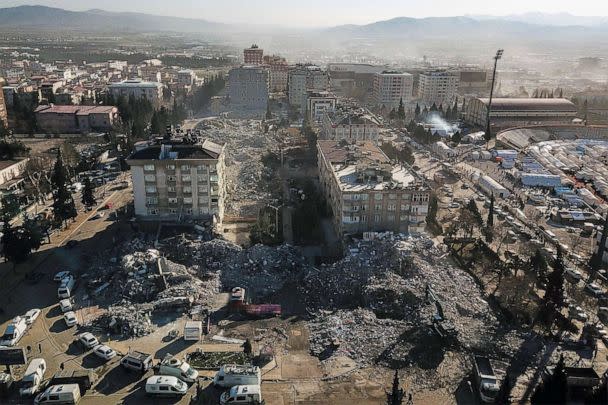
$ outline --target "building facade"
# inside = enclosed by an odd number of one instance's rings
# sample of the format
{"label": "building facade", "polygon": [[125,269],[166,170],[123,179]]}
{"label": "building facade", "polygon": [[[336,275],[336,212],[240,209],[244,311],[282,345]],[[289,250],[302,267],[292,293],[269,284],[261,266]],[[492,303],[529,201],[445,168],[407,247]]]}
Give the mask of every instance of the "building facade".
{"label": "building facade", "polygon": [[[5,91],[0,91],[0,125],[2,125],[5,127],[9,126],[8,125],[8,121],[7,106],[5,101],[4,92]],[[0,85],[4,85],[4,79],[0,77]]]}
{"label": "building facade", "polygon": [[457,95],[459,88],[460,72],[455,70],[441,69],[421,72],[419,76],[418,95],[423,102],[431,106],[434,102],[438,106],[442,104],[445,106],[452,103]]}
{"label": "building facade", "polygon": [[111,130],[113,125],[118,119],[118,108],[111,106],[62,105],[40,105],[35,109],[35,113],[37,124],[41,130],[50,133],[75,133],[106,132]]}
{"label": "building facade", "polygon": [[370,231],[419,232],[424,230],[430,195],[430,191],[416,175],[402,166],[393,166],[387,156],[373,143],[368,141],[351,144],[339,141],[319,140],[317,144],[320,181],[325,197],[333,212],[333,224],[338,235],[357,234]]}
{"label": "building facade", "polygon": [[335,111],[337,100],[335,96],[329,92],[325,92],[307,91],[307,105],[306,109],[308,116],[307,118],[312,122],[319,123],[321,122],[325,113]]}
{"label": "building facade", "polygon": [[323,114],[322,129],[320,136],[322,139],[353,142],[362,141],[371,141],[375,143],[378,141],[380,129],[381,125],[377,117],[367,110],[360,108],[352,108],[341,106],[334,111],[328,111]]}
{"label": "building facade", "polygon": [[374,82],[375,74],[383,71],[384,67],[367,64],[345,63],[332,63],[328,65],[328,72],[330,79],[330,89],[335,94],[344,97],[351,97],[363,101],[366,99],[367,95],[373,94]]}
{"label": "building facade", "polygon": [[263,65],[263,59],[264,51],[255,44],[253,44],[250,48],[246,48],[243,52],[244,56],[244,65]]}
{"label": "building facade", "polygon": [[488,96],[491,85],[492,72],[485,69],[479,68],[461,68],[459,72],[459,83],[458,90],[459,94],[469,96]]}
{"label": "building facade", "polygon": [[145,98],[156,106],[160,105],[163,95],[163,85],[158,82],[147,82],[139,80],[127,80],[119,83],[111,84],[108,88],[108,92],[116,98],[118,98],[122,96],[128,98],[132,95],[137,99],[141,98]]}
{"label": "building facade", "polygon": [[228,76],[228,94],[231,105],[236,108],[250,110],[266,110],[268,102],[269,92],[269,73],[267,68],[260,66],[242,66],[240,67],[231,69]]}
{"label": "building facade", "polygon": [[265,65],[269,67],[269,88],[271,92],[285,92],[287,89],[288,79],[288,75],[289,67],[285,59],[281,57],[272,55],[274,56],[264,56],[263,60]]}
{"label": "building facade", "polygon": [[304,65],[300,64],[290,68],[288,75],[288,95],[289,103],[295,107],[299,107],[302,112],[306,108],[307,91],[316,91],[318,92],[327,91],[329,86],[329,79],[326,71],[315,65]]}
{"label": "building facade", "polygon": [[135,213],[138,218],[145,220],[161,220],[174,221],[206,219],[213,218],[221,223],[224,215],[225,187],[225,147],[206,140],[196,144],[187,144],[176,142],[154,145],[139,149],[126,159],[130,166],[133,183]]}
{"label": "building facade", "polygon": [[[493,98],[490,117],[492,126],[499,128],[505,128],[517,126],[557,124],[572,124],[573,119],[575,119],[577,114],[577,108],[571,101],[561,98]],[[487,118],[488,104],[489,100],[486,98],[476,98],[470,100],[467,104],[464,114],[464,118],[467,123],[480,126],[485,127]]]}
{"label": "building facade", "polygon": [[404,103],[412,99],[413,83],[413,76],[408,73],[404,73],[388,71],[383,71],[374,75],[373,90],[373,95],[375,104],[390,109],[398,107],[402,99]]}

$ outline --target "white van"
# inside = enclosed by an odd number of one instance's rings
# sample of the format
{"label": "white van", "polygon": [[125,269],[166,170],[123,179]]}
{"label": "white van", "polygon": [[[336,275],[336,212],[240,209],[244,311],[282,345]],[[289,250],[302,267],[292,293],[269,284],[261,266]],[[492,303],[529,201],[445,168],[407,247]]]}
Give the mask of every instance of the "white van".
{"label": "white van", "polygon": [[155,375],[147,379],[145,387],[146,394],[150,395],[165,396],[181,396],[187,393],[188,387],[184,382],[173,376]]}
{"label": "white van", "polygon": [[241,365],[229,364],[220,367],[220,369],[214,377],[213,384],[216,386],[227,388],[239,385],[261,385],[261,372],[259,367],[255,366]]}
{"label": "white van", "polygon": [[10,324],[8,324],[3,335],[0,339],[0,346],[12,346],[16,345],[26,332],[27,328],[27,323],[25,319],[18,316],[12,320]]}
{"label": "white van", "polygon": [[177,358],[172,356],[171,354],[167,354],[160,364],[159,369],[159,375],[165,375],[174,376],[187,383],[191,383],[195,382],[198,377],[198,371],[194,370],[188,363]]}
{"label": "white van", "polygon": [[36,358],[31,361],[26,370],[24,376],[21,381],[20,396],[30,396],[35,394],[39,389],[40,385],[43,380],[47,367],[45,360],[41,358]]}
{"label": "white van", "polygon": [[223,393],[220,398],[220,405],[235,404],[263,404],[261,393],[260,385],[239,385],[233,387],[228,391]]}
{"label": "white van", "polygon": [[151,356],[152,355],[137,351],[131,351],[121,359],[120,364],[127,369],[136,371],[145,372],[149,370],[152,366],[153,361]]}
{"label": "white van", "polygon": [[37,395],[34,401],[34,405],[47,404],[77,404],[81,397],[79,385],[77,384],[66,384],[62,385],[54,385],[46,389],[44,392]]}
{"label": "white van", "polygon": [[58,288],[58,298],[61,299],[69,298],[72,296],[75,285],[75,280],[73,276],[68,276],[62,280],[60,285]]}

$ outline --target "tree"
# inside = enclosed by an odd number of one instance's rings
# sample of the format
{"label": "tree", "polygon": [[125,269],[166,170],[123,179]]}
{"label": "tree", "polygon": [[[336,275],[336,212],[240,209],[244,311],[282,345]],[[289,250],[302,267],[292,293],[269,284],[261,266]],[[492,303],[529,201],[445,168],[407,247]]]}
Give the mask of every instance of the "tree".
{"label": "tree", "polygon": [[67,188],[67,183],[69,179],[67,170],[64,165],[61,152],[61,149],[59,149],[51,178],[51,182],[53,187],[53,196],[54,200],[53,205],[53,210],[55,218],[58,222],[64,222],[71,218],[75,218],[77,214],[75,205],[71,194]]}
{"label": "tree", "polygon": [[90,207],[95,205],[96,204],[96,200],[94,194],[94,188],[93,184],[88,176],[83,180],[82,202],[86,207]]}
{"label": "tree", "polygon": [[608,214],[606,216],[603,227],[599,244],[597,249],[591,256],[589,262],[589,266],[591,270],[590,279],[594,278],[601,266],[603,261],[603,256],[604,248],[608,240]]}
{"label": "tree", "polygon": [[405,118],[405,111],[404,109],[403,98],[400,98],[399,104],[397,112],[397,116],[399,119],[404,120]]}
{"label": "tree", "polygon": [[400,387],[400,383],[397,369],[395,372],[392,386],[391,393],[387,394],[387,405],[401,405],[403,402],[404,394],[404,390]]}
{"label": "tree", "polygon": [[547,281],[547,274],[548,266],[547,262],[545,258],[541,252],[540,249],[536,249],[534,255],[530,257],[530,266],[535,274],[537,278],[539,284],[545,284]]}
{"label": "tree", "polygon": [[438,111],[438,109],[436,103],[434,102],[430,108],[430,111],[433,112]]}
{"label": "tree", "polygon": [[488,215],[486,223],[485,236],[486,241],[487,243],[491,243],[493,239],[494,234],[493,230],[494,222],[494,208],[495,198],[492,192],[490,199],[490,203]]}
{"label": "tree", "polygon": [[456,97],[454,104],[452,108],[452,119],[456,120],[457,119],[459,118],[458,113],[458,97]]}
{"label": "tree", "polygon": [[452,111],[450,106],[448,105],[445,115],[446,119],[451,120],[452,118]]}
{"label": "tree", "polygon": [[20,211],[20,203],[18,198],[13,194],[6,194],[1,197],[0,203],[1,204],[0,211],[0,220],[4,222],[8,222],[18,215]]}
{"label": "tree", "polygon": [[420,115],[421,111],[420,107],[418,103],[416,103],[415,112],[415,120],[418,120]]}
{"label": "tree", "polygon": [[251,342],[249,338],[247,338],[245,342],[243,344],[243,352],[247,355],[251,355],[253,351]]}
{"label": "tree", "polygon": [[556,258],[553,267],[553,271],[548,275],[546,291],[541,304],[541,318],[547,326],[551,326],[557,314],[564,305],[564,267],[562,249],[558,244]]}
{"label": "tree", "polygon": [[460,132],[461,131],[458,131],[452,135],[451,139],[455,144],[459,144],[462,140],[462,136]]}
{"label": "tree", "polygon": [[268,102],[267,105],[266,116],[264,117],[268,120],[272,119],[272,114],[270,106],[270,102]]}
{"label": "tree", "polygon": [[553,374],[546,380],[540,384],[539,384],[531,398],[531,403],[535,405],[548,405],[565,404],[567,395],[567,381],[565,371],[564,358],[562,354],[554,369]]}
{"label": "tree", "polygon": [[483,220],[476,203],[474,199],[472,197],[469,201],[467,205],[467,209],[472,213],[476,223],[478,227],[482,227],[483,225]]}
{"label": "tree", "polygon": [[396,114],[394,107],[389,113],[389,119],[392,120],[396,119],[397,116],[397,112]]}

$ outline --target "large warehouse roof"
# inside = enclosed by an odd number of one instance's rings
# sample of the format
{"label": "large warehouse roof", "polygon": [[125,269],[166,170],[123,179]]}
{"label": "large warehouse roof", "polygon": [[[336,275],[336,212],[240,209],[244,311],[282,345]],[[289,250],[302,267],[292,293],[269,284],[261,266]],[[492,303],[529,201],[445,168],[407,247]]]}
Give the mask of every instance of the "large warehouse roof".
{"label": "large warehouse roof", "polygon": [[[564,98],[492,98],[492,111],[529,111],[533,110],[544,111],[552,111],[575,112],[577,111],[576,106],[570,101]],[[480,98],[479,101],[486,105],[488,104],[488,98]]]}

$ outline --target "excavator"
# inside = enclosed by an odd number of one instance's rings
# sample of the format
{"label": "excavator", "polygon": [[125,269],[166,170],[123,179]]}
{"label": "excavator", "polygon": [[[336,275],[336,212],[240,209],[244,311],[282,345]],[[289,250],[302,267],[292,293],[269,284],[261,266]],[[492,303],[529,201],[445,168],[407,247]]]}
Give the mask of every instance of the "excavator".
{"label": "excavator", "polygon": [[457,338],[458,332],[452,322],[445,318],[443,307],[440,301],[431,286],[427,284],[426,291],[426,299],[428,303],[435,305],[436,311],[431,318],[431,322],[432,328],[437,335],[443,339],[452,341]]}

